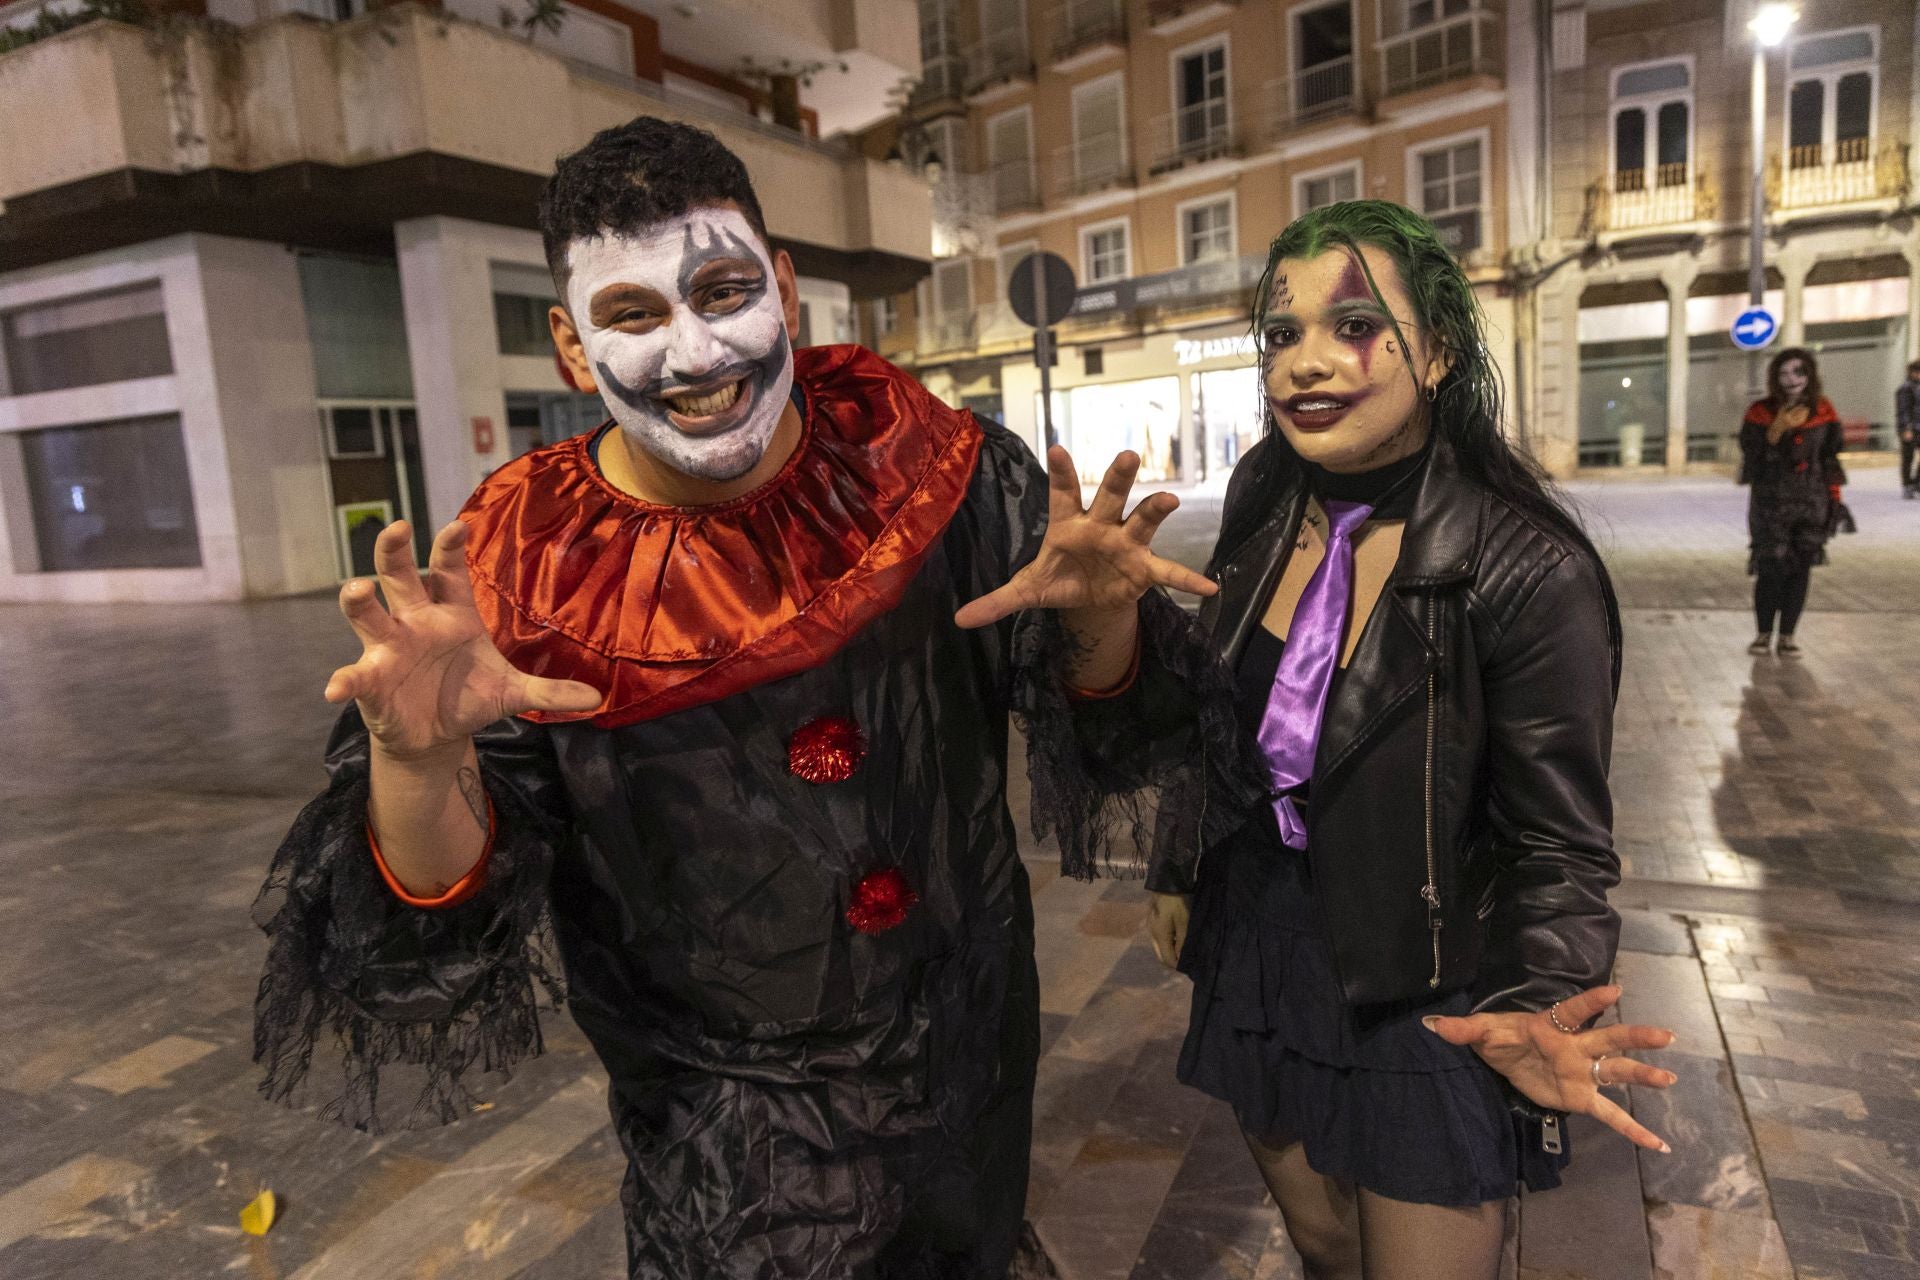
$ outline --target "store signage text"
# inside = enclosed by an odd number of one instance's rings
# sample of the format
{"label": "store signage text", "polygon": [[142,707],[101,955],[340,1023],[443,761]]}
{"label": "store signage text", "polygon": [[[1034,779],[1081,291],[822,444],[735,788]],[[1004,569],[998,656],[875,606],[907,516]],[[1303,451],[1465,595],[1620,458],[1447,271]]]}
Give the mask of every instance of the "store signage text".
{"label": "store signage text", "polygon": [[1172,271],[1083,287],[1077,296],[1071,315],[1079,318],[1152,307],[1178,307],[1228,296],[1256,285],[1266,266],[1264,253],[1198,263]]}
{"label": "store signage text", "polygon": [[1233,357],[1251,358],[1256,352],[1255,340],[1250,333],[1197,340],[1176,339],[1173,344],[1177,365],[1182,366],[1194,365],[1209,360]]}

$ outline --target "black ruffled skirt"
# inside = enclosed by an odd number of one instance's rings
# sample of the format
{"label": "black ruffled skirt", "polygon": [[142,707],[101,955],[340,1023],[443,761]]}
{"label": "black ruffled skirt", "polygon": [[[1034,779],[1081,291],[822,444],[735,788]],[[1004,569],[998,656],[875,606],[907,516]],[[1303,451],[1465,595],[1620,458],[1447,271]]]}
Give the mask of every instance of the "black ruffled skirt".
{"label": "black ruffled skirt", "polygon": [[1311,1168],[1395,1200],[1462,1207],[1510,1197],[1522,1183],[1535,1192],[1556,1186],[1571,1151],[1521,1161],[1526,1124],[1509,1109],[1500,1077],[1469,1050],[1444,1042],[1421,1025],[1423,1016],[1468,1014],[1471,997],[1460,991],[1428,1001],[1354,1007],[1345,1003],[1316,905],[1306,855],[1284,847],[1269,824],[1250,826],[1203,861],[1181,967],[1194,981],[1192,1015],[1177,1071],[1181,1081],[1232,1105],[1244,1130],[1265,1140],[1302,1142]]}

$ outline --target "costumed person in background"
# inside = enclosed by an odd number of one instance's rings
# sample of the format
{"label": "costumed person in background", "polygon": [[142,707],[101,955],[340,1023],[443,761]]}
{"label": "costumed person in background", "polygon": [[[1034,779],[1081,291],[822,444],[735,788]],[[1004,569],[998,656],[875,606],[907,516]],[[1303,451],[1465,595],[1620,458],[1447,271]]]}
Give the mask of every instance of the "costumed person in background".
{"label": "costumed person in background", "polygon": [[1054,815],[1069,868],[1096,865],[1119,842],[1146,838],[1138,787],[1161,786],[1149,881],[1155,950],[1194,978],[1192,1013],[1179,1078],[1231,1104],[1310,1277],[1379,1280],[1490,1280],[1500,1268],[1506,1203],[1519,1187],[1554,1187],[1568,1155],[1563,1113],[1580,1110],[1655,1151],[1667,1147],[1600,1091],[1628,1083],[1664,1088],[1673,1076],[1620,1054],[1672,1042],[1658,1027],[1590,1024],[1620,997],[1609,981],[1620,923],[1606,896],[1618,879],[1607,772],[1620,647],[1618,611],[1600,558],[1536,469],[1501,433],[1499,386],[1470,284],[1429,223],[1396,204],[1358,200],[1310,212],[1275,240],[1255,308],[1267,430],[1233,473],[1209,574],[1219,586],[1194,623],[1149,581],[1141,546],[1169,499],[1155,494],[1121,519],[1138,462],[1122,453],[1088,510],[1057,480],[1049,533],[1033,564],[961,616],[985,624],[1017,609],[1049,609],[1078,644],[1058,681],[1021,691],[1031,721],[1035,814]]}
{"label": "costumed person in background", "polygon": [[[709,133],[645,117],[602,133],[559,165],[541,203],[541,227],[562,305],[550,317],[560,354],[579,386],[599,389],[615,421],[501,467],[435,540],[423,580],[397,522],[378,541],[378,583],[349,581],[340,604],[365,651],[327,683],[329,701],[351,702],[327,747],[332,786],[302,812],[276,858],[257,913],[272,941],[257,1006],[256,1051],[269,1097],[311,1096],[310,1064],[347,1070],[330,1114],[360,1126],[449,1120],[469,1109],[471,1077],[540,1051],[535,985],[564,981],[566,1005],[609,1071],[611,1118],[629,1161],[623,1192],[630,1275],[655,1280],[1001,1280],[1015,1255],[1043,1269],[1022,1229],[1039,1024],[1029,891],[1004,797],[1014,626],[961,630],[954,609],[1015,573],[1037,549],[1046,516],[1046,476],[1015,436],[944,406],[894,367],[853,346],[791,351],[798,304],[790,258],[771,249],[745,167]],[[550,930],[560,965],[537,943]]]}
{"label": "costumed person in background", "polygon": [[1920,497],[1920,439],[1920,359],[1908,363],[1905,379],[1895,391],[1895,425],[1899,448],[1901,485],[1903,497],[1909,499]]}
{"label": "costumed person in background", "polygon": [[1771,645],[1781,657],[1800,657],[1795,628],[1807,600],[1812,566],[1825,563],[1833,513],[1847,479],[1839,458],[1844,438],[1835,407],[1823,396],[1817,363],[1810,350],[1789,347],[1774,355],[1767,368],[1767,397],[1748,406],[1740,432],[1741,464],[1738,483],[1750,486],[1748,521],[1750,537],[1749,571],[1755,578],[1754,598],[1757,632],[1748,652],[1764,655]]}

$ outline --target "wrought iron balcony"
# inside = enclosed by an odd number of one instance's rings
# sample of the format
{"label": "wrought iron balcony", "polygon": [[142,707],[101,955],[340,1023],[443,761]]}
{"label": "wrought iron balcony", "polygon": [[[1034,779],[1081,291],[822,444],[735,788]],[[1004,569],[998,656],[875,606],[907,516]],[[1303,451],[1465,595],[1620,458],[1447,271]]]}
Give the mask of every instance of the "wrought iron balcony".
{"label": "wrought iron balcony", "polygon": [[992,207],[997,216],[1039,209],[1042,203],[1042,192],[1037,164],[1025,158],[1005,161],[990,165],[982,172],[991,194]]}
{"label": "wrought iron balcony", "polygon": [[1070,198],[1133,183],[1133,175],[1125,134],[1119,132],[1092,136],[1056,150],[1051,167],[1055,183],[1054,194],[1059,198]]}
{"label": "wrought iron balcony", "polygon": [[1229,11],[1238,5],[1239,0],[1148,0],[1146,16],[1149,27],[1157,33],[1166,34],[1204,21]]}
{"label": "wrought iron balcony", "polygon": [[1644,169],[1620,170],[1589,185],[1586,206],[1582,229],[1585,236],[1682,226],[1715,218],[1717,201],[1705,171],[1698,165],[1679,163]]}
{"label": "wrought iron balcony", "polygon": [[909,107],[916,110],[928,109],[940,104],[959,104],[965,96],[968,70],[968,60],[956,51],[928,58],[923,64],[922,74],[909,99]]}
{"label": "wrought iron balcony", "polygon": [[1060,0],[1050,14],[1050,57],[1057,64],[1106,47],[1123,47],[1126,39],[1126,6],[1123,0]]}
{"label": "wrought iron balcony", "polygon": [[1232,119],[1226,99],[1210,99],[1155,118],[1150,132],[1154,140],[1151,174],[1157,175],[1190,165],[1242,154],[1243,141]]}
{"label": "wrought iron balcony", "polygon": [[997,32],[970,49],[966,89],[967,96],[973,97],[1000,87],[1033,81],[1034,72],[1032,54],[1025,29]]}
{"label": "wrought iron balcony", "polygon": [[1266,84],[1266,120],[1270,136],[1278,139],[1291,132],[1336,119],[1364,114],[1366,106],[1354,57],[1344,56]]}
{"label": "wrought iron balcony", "polygon": [[1384,96],[1404,94],[1477,75],[1500,76],[1504,32],[1497,13],[1484,9],[1473,9],[1455,16],[1413,28],[1379,40]]}
{"label": "wrought iron balcony", "polygon": [[1861,137],[1825,144],[1788,148],[1783,176],[1779,156],[1770,158],[1767,176],[1768,203],[1781,210],[1797,210],[1883,199],[1903,200],[1910,189],[1908,145],[1900,142],[1876,142],[1873,138]]}

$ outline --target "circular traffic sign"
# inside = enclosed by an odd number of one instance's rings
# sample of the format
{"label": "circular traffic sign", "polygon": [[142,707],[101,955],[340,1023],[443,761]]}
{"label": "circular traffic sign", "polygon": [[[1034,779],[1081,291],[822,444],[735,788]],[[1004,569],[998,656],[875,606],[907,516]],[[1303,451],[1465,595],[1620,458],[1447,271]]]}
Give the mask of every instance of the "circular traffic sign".
{"label": "circular traffic sign", "polygon": [[[1072,268],[1066,260],[1055,254],[1039,252],[1024,257],[1015,267],[1009,278],[1008,300],[1015,314],[1024,323],[1035,328],[1053,325],[1066,318],[1073,306],[1077,292],[1077,285]],[[1035,283],[1036,270],[1040,273],[1040,306],[1036,308]]]}
{"label": "circular traffic sign", "polygon": [[1778,332],[1778,321],[1765,306],[1751,306],[1740,312],[1729,329],[1733,343],[1742,350],[1757,351],[1769,345]]}

